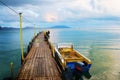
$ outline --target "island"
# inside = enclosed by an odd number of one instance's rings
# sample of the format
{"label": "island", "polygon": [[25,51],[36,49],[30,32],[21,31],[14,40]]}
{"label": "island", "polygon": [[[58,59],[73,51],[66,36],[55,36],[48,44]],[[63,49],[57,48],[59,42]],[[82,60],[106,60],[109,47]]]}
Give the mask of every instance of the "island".
{"label": "island", "polygon": [[57,25],[50,28],[60,28],[58,29],[63,28],[70,28],[70,27],[63,25]]}

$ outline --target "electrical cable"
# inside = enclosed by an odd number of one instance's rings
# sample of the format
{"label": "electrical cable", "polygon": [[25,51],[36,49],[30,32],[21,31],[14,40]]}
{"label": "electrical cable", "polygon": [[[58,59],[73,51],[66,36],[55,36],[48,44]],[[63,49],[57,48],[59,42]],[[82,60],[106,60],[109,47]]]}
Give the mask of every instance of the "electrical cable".
{"label": "electrical cable", "polygon": [[[5,6],[16,14],[19,15],[19,13],[17,11],[10,7],[5,3],[1,1],[0,2],[1,3]],[[23,18],[24,19],[30,23],[33,23],[26,18],[27,17],[22,16]]]}

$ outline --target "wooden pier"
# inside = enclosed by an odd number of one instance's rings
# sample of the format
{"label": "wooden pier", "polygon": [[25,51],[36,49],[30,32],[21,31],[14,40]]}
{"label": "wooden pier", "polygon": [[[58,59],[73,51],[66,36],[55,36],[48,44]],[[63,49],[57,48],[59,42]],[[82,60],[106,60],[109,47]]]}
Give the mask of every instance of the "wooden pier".
{"label": "wooden pier", "polygon": [[62,80],[61,75],[61,73],[57,64],[52,55],[51,48],[50,50],[49,45],[44,39],[44,32],[40,32],[42,33],[39,33],[37,37],[33,40],[32,44],[32,48],[31,46],[30,50],[25,59],[23,62],[22,66],[17,77],[17,80]]}

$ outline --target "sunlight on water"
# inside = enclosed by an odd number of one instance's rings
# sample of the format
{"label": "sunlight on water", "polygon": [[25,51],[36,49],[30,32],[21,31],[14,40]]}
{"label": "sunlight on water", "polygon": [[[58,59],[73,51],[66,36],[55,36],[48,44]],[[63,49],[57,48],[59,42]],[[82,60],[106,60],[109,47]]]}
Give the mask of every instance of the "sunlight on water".
{"label": "sunlight on water", "polygon": [[[91,79],[89,80],[120,80],[120,59],[120,34],[118,33],[114,33],[107,31],[96,31],[86,30],[68,29],[50,29],[50,40],[55,46],[58,42],[59,43],[65,42],[70,43],[68,42],[73,43],[75,49],[77,50],[82,54],[91,59],[92,63],[92,68],[91,66],[90,72],[92,75]],[[19,43],[19,30],[6,30],[4,31],[0,31],[0,66],[0,80],[1,80],[5,77],[9,77],[10,75],[10,63],[11,61],[15,63],[14,68],[15,74],[16,76],[20,67],[20,57],[21,53]],[[26,49],[29,42],[33,37],[34,35],[34,31],[30,29],[25,29],[27,30],[23,30],[23,36],[24,46]],[[38,29],[37,33],[39,31]],[[85,80],[87,80],[86,78]]]}
{"label": "sunlight on water", "polygon": [[57,34],[52,34],[53,37],[50,37],[54,39],[51,39],[53,43],[56,42],[54,43],[65,42],[72,42],[74,44],[75,50],[76,48],[79,52],[92,60],[92,67],[90,71],[91,75],[92,73],[92,78],[89,80],[120,80],[120,72],[119,67],[120,69],[120,62],[119,64],[120,58],[120,56],[116,56],[120,54],[120,44],[119,46],[120,37],[117,36],[118,34],[117,35],[113,34],[106,32],[108,33],[102,32],[98,32],[84,31],[72,30],[74,31],[70,30],[62,30],[64,31],[54,32]]}

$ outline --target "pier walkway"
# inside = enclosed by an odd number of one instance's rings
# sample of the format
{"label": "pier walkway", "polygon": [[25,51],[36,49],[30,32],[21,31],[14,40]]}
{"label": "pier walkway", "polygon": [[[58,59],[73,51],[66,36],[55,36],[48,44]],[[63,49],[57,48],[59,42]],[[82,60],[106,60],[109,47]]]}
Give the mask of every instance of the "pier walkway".
{"label": "pier walkway", "polygon": [[62,80],[61,78],[61,74],[59,70],[58,66],[56,62],[52,56],[52,54],[48,44],[47,43],[44,39],[44,32],[41,32],[33,41],[32,47],[31,48],[24,61],[23,62],[22,66],[17,77],[17,80]]}

